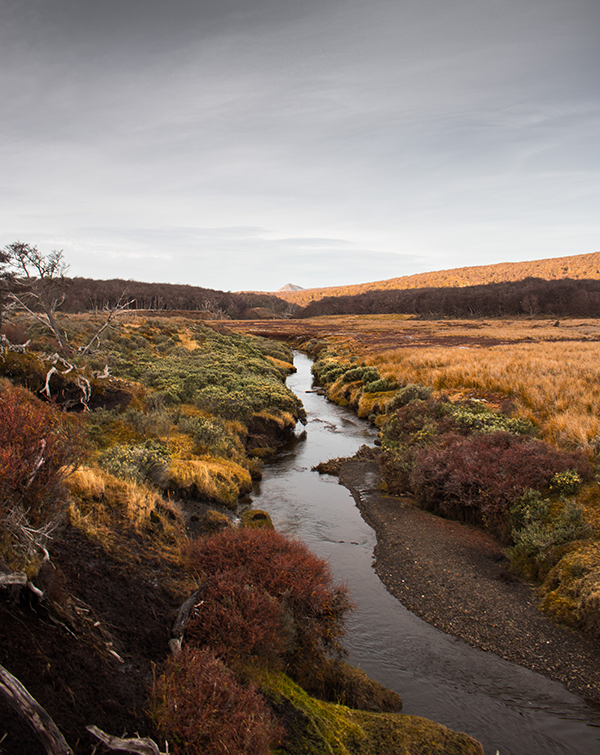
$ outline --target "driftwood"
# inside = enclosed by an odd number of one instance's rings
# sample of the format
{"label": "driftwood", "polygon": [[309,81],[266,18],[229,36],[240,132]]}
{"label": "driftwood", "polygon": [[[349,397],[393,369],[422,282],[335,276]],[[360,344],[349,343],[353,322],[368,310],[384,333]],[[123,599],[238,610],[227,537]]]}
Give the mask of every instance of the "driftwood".
{"label": "driftwood", "polygon": [[26,586],[40,599],[44,598],[44,593],[31,582],[28,579],[27,575],[23,572],[16,572],[12,573],[0,573],[0,587],[17,586]]}
{"label": "driftwood", "polygon": [[12,707],[31,727],[43,745],[48,755],[73,755],[73,752],[49,715],[43,707],[39,705],[17,678],[0,665],[0,692]]}
{"label": "driftwood", "polygon": [[0,573],[0,586],[5,586],[18,585],[23,586],[27,584],[28,580],[26,573],[22,572],[16,572],[12,573]]}
{"label": "driftwood", "polygon": [[151,738],[129,738],[125,739],[107,734],[96,726],[92,725],[86,727],[89,732],[96,737],[107,747],[111,750],[126,751],[124,752],[136,753],[140,755],[168,755],[168,745],[165,753],[161,753],[157,744]]}
{"label": "driftwood", "polygon": [[203,585],[191,594],[181,606],[178,611],[177,616],[171,631],[171,638],[169,641],[169,647],[174,656],[181,650],[185,629],[189,622],[191,613],[194,608],[201,603],[205,590],[205,586]]}

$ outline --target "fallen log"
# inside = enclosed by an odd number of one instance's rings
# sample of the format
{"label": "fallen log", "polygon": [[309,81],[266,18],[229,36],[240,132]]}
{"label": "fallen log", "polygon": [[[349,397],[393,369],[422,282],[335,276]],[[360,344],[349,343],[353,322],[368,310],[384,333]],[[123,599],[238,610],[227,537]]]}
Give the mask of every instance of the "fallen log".
{"label": "fallen log", "polygon": [[96,737],[107,747],[111,750],[123,751],[133,753],[140,755],[168,755],[168,745],[165,754],[161,752],[157,744],[151,738],[121,738],[107,734],[96,726],[91,725],[86,727],[89,732]]}
{"label": "fallen log", "polygon": [[0,664],[0,692],[15,711],[29,724],[49,755],[75,755],[50,716],[45,710],[31,695],[20,681]]}

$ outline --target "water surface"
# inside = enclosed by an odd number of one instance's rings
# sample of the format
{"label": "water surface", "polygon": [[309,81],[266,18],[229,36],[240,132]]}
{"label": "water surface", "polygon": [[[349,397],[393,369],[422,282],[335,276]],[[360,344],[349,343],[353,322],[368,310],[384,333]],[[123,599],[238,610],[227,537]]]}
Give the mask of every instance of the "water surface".
{"label": "water surface", "polygon": [[374,531],[364,522],[349,491],[338,483],[337,478],[312,472],[311,467],[330,458],[353,455],[362,443],[371,444],[377,433],[347,410],[335,406],[311,390],[310,359],[299,352],[295,356],[296,373],[288,379],[288,385],[303,401],[309,420],[305,429],[298,426],[297,437],[277,459],[265,467],[264,476],[252,494],[253,506],[269,512],[277,529],[301,539],[319,556],[327,559],[337,580],[347,583],[357,609],[351,617],[345,643],[350,653],[349,661],[403,697],[403,713],[423,716],[481,740],[487,755],[547,755],[554,753],[568,755],[598,755],[600,751],[600,713],[559,684],[445,634],[414,616],[386,591],[371,565],[376,541]]}

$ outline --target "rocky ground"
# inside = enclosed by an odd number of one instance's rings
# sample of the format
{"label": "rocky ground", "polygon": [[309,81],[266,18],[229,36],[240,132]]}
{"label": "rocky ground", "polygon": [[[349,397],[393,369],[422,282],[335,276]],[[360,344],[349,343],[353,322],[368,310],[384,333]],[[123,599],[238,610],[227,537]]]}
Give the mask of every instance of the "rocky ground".
{"label": "rocky ground", "polygon": [[409,497],[385,496],[379,492],[379,470],[374,461],[350,461],[341,465],[340,480],[352,493],[364,517],[377,533],[376,571],[388,590],[415,614],[442,630],[478,647],[558,681],[593,703],[600,704],[600,650],[591,642],[572,630],[558,626],[540,613],[534,586],[517,579],[509,572],[503,546],[490,536],[470,526],[444,519],[416,508]]}

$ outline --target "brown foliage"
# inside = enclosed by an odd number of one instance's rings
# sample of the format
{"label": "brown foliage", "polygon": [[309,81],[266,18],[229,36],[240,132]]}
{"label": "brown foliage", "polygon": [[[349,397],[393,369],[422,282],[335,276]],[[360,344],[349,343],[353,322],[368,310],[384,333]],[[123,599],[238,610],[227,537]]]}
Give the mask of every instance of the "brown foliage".
{"label": "brown foliage", "polygon": [[262,587],[240,579],[240,571],[225,571],[210,576],[204,586],[202,600],[196,607],[186,630],[186,641],[196,647],[210,646],[217,655],[232,664],[241,659],[245,661],[248,657],[276,664],[287,649],[290,638],[290,628],[286,626],[285,612],[282,604]]}
{"label": "brown foliage", "polygon": [[153,693],[153,716],[160,729],[169,739],[176,755],[267,755],[283,735],[263,697],[254,688],[243,687],[210,649],[196,649],[186,648],[176,657],[168,660],[164,674],[155,682]]}
{"label": "brown foliage", "polygon": [[[284,639],[291,638],[282,649],[282,659],[289,664],[288,669],[298,678],[323,662],[328,654],[339,655],[343,653],[339,641],[344,631],[344,619],[351,606],[345,586],[334,586],[327,563],[310,552],[303,543],[289,539],[272,529],[227,530],[208,538],[195,540],[189,548],[189,566],[195,571],[206,574],[209,579],[233,592],[236,579],[241,588],[245,585],[261,604],[257,611],[271,622],[267,634],[275,629],[276,612],[266,600],[265,593],[281,605],[281,635]],[[243,626],[246,616],[232,616],[231,621],[237,632],[244,631],[252,639],[258,631],[254,645],[258,649],[265,640],[258,630]],[[247,620],[253,619],[250,600],[244,600],[247,612]]]}
{"label": "brown foliage", "polygon": [[66,466],[74,463],[81,455],[80,438],[77,419],[71,416],[65,416],[51,406],[36,399],[27,391],[21,388],[7,387],[0,394],[0,515],[5,516],[9,510],[18,507],[25,513],[30,524],[38,527],[51,519],[62,506],[64,501],[62,482]]}
{"label": "brown foliage", "polygon": [[527,489],[545,489],[556,472],[574,469],[585,479],[590,475],[589,465],[582,454],[562,452],[542,442],[499,432],[486,435],[463,437],[452,434],[446,436],[442,446],[431,446],[419,452],[411,477],[413,488],[422,506],[453,518],[484,524],[506,541],[511,533],[508,519],[509,509]]}

